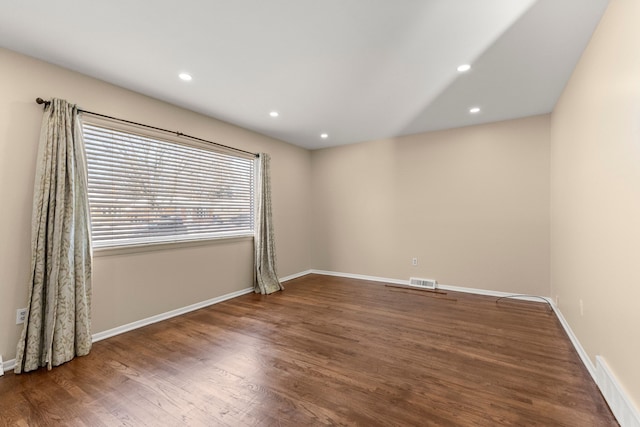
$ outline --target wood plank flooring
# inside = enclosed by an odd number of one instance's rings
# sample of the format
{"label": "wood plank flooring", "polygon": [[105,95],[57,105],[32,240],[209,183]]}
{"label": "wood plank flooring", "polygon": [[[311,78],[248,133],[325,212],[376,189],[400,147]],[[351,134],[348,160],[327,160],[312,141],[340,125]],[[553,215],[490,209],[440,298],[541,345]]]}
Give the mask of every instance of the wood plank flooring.
{"label": "wood plank flooring", "polygon": [[19,375],[10,372],[0,379],[0,425],[173,426],[257,425],[276,426],[339,425],[386,426],[606,426],[618,425],[552,312],[545,304],[507,300],[451,292],[442,294],[384,286],[378,283],[310,274],[286,283],[286,291],[268,296],[247,295],[96,343],[91,353],[52,370]]}

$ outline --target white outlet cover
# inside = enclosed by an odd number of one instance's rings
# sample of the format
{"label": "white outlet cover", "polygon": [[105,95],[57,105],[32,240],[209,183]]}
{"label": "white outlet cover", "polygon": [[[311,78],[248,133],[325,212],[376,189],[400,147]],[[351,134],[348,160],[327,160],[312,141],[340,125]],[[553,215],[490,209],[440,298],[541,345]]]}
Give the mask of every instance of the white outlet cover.
{"label": "white outlet cover", "polygon": [[22,324],[24,323],[26,319],[26,315],[27,309],[25,308],[21,309],[17,309],[16,314],[16,324]]}

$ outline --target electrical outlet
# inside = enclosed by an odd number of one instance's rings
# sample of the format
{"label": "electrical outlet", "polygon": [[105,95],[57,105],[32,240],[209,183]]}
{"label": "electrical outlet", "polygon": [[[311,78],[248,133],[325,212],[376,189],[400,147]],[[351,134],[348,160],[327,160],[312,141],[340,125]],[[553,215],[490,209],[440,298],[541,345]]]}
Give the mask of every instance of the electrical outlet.
{"label": "electrical outlet", "polygon": [[417,266],[418,264],[418,259],[419,258],[416,257],[412,258],[412,264],[413,266]]}
{"label": "electrical outlet", "polygon": [[27,308],[21,308],[23,309],[18,309],[16,312],[16,324],[22,324],[24,323],[26,318]]}

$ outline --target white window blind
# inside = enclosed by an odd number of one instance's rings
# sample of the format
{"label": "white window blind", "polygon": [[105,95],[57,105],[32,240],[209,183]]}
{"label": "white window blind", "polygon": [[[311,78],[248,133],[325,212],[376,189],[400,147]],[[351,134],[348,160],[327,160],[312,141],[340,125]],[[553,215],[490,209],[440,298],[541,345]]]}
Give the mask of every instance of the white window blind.
{"label": "white window blind", "polygon": [[88,168],[88,189],[92,226],[93,247],[117,246],[245,235],[253,234],[254,159],[217,152],[214,148],[187,145],[132,133],[84,122],[83,129]]}

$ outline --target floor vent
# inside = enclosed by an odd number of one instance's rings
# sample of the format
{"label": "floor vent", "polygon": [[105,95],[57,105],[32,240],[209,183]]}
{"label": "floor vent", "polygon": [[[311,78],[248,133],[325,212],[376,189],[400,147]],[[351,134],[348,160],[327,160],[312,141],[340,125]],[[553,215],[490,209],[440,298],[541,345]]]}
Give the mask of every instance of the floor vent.
{"label": "floor vent", "polygon": [[433,279],[414,278],[410,278],[410,286],[411,286],[428,289],[437,289],[437,281]]}

